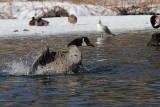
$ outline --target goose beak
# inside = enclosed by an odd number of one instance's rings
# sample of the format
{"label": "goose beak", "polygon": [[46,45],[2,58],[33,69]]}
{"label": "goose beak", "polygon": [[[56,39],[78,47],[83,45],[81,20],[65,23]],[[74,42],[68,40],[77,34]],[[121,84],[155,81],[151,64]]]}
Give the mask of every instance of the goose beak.
{"label": "goose beak", "polygon": [[94,47],[94,45],[90,43],[90,44],[87,45],[90,46]]}

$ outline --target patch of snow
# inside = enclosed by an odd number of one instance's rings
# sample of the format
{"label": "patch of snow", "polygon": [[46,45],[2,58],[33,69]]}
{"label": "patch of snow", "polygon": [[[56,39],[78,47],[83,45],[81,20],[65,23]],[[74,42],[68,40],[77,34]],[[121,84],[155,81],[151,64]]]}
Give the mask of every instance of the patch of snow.
{"label": "patch of snow", "polygon": [[83,4],[78,5],[66,2],[34,2],[12,2],[12,4],[6,3],[0,3],[0,12],[2,17],[0,17],[1,18],[3,18],[4,16],[5,19],[10,18],[23,19],[30,18],[34,16],[36,17],[40,15],[43,11],[47,12],[47,10],[50,10],[55,8],[53,7],[59,6],[65,9],[70,13],[68,14],[75,14],[77,16],[81,16],[102,15],[118,15],[110,8],[105,8],[102,6],[95,5]]}
{"label": "patch of snow", "polygon": [[[111,32],[115,34],[127,32],[133,32],[137,30],[146,30],[153,29],[150,23],[150,15],[139,15],[135,16],[129,15],[131,16],[81,16],[77,17],[78,19],[78,21],[74,26],[68,22],[68,18],[67,17],[59,18],[45,18],[45,20],[50,21],[49,26],[29,26],[29,21],[32,19],[16,19],[0,20],[0,28],[1,32],[0,33],[0,37],[18,37],[31,36],[29,37],[38,36],[45,36],[43,37],[49,36],[53,36],[60,35],[64,36],[67,35],[80,34],[93,33],[97,33],[98,35],[98,32],[96,28],[97,21],[100,20],[102,21],[103,25],[106,25],[111,31]],[[24,31],[26,29],[29,31]]]}

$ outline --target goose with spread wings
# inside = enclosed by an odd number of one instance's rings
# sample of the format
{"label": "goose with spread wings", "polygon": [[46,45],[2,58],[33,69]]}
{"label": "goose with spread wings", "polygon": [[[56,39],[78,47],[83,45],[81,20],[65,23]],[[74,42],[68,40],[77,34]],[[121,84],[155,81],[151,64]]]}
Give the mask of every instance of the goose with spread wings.
{"label": "goose with spread wings", "polygon": [[42,48],[41,50],[35,59],[32,65],[32,71],[31,69],[30,74],[34,74],[39,66],[44,67],[44,66],[46,67],[48,72],[52,74],[70,74],[77,73],[81,65],[82,57],[81,53],[78,47],[81,46],[90,46],[94,47],[94,46],[87,37],[83,37],[75,39],[68,44],[68,51],[64,52],[50,52],[50,49],[47,47]]}

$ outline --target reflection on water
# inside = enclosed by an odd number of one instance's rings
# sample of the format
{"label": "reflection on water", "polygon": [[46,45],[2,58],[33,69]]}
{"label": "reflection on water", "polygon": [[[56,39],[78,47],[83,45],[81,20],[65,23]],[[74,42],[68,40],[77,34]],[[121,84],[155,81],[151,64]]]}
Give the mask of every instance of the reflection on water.
{"label": "reflection on water", "polygon": [[57,106],[55,107],[67,106],[71,107],[84,106],[90,107],[97,106],[120,106],[124,107],[133,106],[153,106],[158,107],[160,103],[160,81],[159,77],[160,73],[160,54],[160,49],[156,47],[147,47],[147,42],[151,36],[152,32],[147,33],[133,34],[121,34],[115,37],[107,38],[106,44],[96,44],[97,39],[97,35],[90,35],[91,42],[97,46],[94,48],[80,48],[83,54],[83,63],[85,71],[79,74],[71,75],[28,75],[28,72],[33,61],[40,47],[44,46],[46,43],[53,50],[66,50],[66,44],[74,38],[73,36],[69,37],[58,37],[36,38],[27,38],[0,39],[0,76],[0,106],[8,107],[15,106]]}

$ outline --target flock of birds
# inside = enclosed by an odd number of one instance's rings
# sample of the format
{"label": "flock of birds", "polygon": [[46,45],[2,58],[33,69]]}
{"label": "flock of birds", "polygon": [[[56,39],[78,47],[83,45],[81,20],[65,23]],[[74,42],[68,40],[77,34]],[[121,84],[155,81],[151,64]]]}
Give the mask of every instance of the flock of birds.
{"label": "flock of birds", "polygon": [[38,18],[32,17],[32,19],[29,23],[30,26],[45,26],[49,25],[49,22],[41,18]]}
{"label": "flock of birds", "polygon": [[[103,37],[104,34],[108,34],[109,35],[115,36],[116,35],[112,33],[107,26],[102,25],[102,24],[101,20],[98,20],[97,25],[97,31],[101,33],[101,37]],[[32,17],[32,19],[29,23],[30,26],[45,26],[49,25],[49,22],[41,18],[38,18]],[[71,14],[68,18],[68,22],[74,25],[75,24],[77,23],[77,17],[73,14]]]}
{"label": "flock of birds", "polygon": [[[34,61],[32,65],[32,70],[31,68],[30,74],[35,74],[37,70],[38,66],[45,67],[46,67],[49,74],[56,74],[54,73],[61,74],[71,74],[79,72],[80,69],[82,65],[82,56],[80,50],[77,48],[80,46],[89,46],[94,47],[94,46],[87,37],[83,37],[75,39],[68,44],[68,51],[64,52],[54,52],[50,51],[49,47],[46,46],[42,48],[37,56]],[[97,31],[101,33],[101,37],[105,37],[104,34],[114,36],[116,35],[112,33],[107,26],[103,25],[102,24],[101,20],[98,20],[97,25]],[[37,18],[32,17],[32,19],[29,23],[29,25],[34,26],[46,26],[50,23],[47,21],[40,18],[35,19]],[[160,33],[155,33],[157,34],[153,34],[152,37],[147,44],[149,46],[160,46]],[[153,15],[150,19],[151,24],[153,27],[154,28],[159,28],[160,26],[160,16],[157,16]],[[68,21],[72,24],[75,25],[73,24],[77,23],[77,17],[73,14],[68,17]]]}

